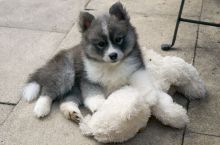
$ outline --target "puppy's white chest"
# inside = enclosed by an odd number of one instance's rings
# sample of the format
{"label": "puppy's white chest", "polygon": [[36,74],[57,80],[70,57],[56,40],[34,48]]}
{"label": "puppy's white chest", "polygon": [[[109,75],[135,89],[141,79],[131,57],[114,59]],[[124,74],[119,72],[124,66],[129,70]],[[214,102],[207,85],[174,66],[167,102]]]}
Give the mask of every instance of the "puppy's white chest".
{"label": "puppy's white chest", "polygon": [[104,88],[105,89],[107,94],[108,94],[121,87],[127,84],[128,83],[128,79],[132,71],[128,70],[124,65],[125,64],[120,64],[120,66],[108,66],[101,64],[95,64],[97,65],[87,63],[85,66],[85,69],[87,73],[87,77],[90,81],[101,84]]}

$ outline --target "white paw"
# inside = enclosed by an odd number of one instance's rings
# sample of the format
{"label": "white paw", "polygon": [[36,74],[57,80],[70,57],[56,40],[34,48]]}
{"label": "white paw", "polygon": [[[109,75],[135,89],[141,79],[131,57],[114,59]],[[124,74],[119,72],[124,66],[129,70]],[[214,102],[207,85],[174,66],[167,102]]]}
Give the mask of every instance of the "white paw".
{"label": "white paw", "polygon": [[23,89],[22,96],[26,101],[30,102],[38,97],[40,90],[40,86],[39,84],[35,82],[33,82],[26,84],[26,85]]}
{"label": "white paw", "polygon": [[35,105],[34,112],[35,116],[39,118],[47,116],[50,112],[52,103],[52,99],[48,96],[40,96],[40,97],[37,101]]}
{"label": "white paw", "polygon": [[73,102],[63,102],[62,104],[61,102],[60,109],[61,111],[67,119],[71,120],[77,123],[79,123],[81,120],[83,118],[81,113],[79,109],[77,104]]}

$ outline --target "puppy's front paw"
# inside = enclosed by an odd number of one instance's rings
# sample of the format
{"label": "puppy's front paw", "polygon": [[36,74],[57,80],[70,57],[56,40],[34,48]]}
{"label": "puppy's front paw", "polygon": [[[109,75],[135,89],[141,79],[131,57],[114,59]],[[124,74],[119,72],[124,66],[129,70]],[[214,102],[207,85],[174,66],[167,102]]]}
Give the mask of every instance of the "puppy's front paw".
{"label": "puppy's front paw", "polygon": [[77,124],[81,121],[82,117],[82,115],[78,107],[78,105],[73,102],[64,102],[60,105],[60,109],[61,111],[67,119],[71,120],[77,123]]}
{"label": "puppy's front paw", "polygon": [[35,116],[39,118],[47,116],[50,112],[51,108],[52,100],[50,97],[46,96],[41,96],[37,101],[35,106],[34,111]]}

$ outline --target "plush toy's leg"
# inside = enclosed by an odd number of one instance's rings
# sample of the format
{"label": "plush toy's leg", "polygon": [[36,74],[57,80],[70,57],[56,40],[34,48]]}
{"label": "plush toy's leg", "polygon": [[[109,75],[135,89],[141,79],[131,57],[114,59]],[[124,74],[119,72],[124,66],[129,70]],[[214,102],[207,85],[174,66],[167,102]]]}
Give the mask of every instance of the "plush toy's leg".
{"label": "plush toy's leg", "polygon": [[163,124],[168,125],[172,127],[179,128],[183,128],[189,121],[187,114],[187,112],[183,107],[178,104],[175,103],[169,95],[163,92],[159,92],[158,95],[158,100],[157,104],[152,107],[152,114],[163,123]]}
{"label": "plush toy's leg", "polygon": [[174,85],[177,87],[177,91],[183,94],[190,99],[193,99],[202,98],[206,96],[206,91],[204,83],[200,77],[195,67],[190,64],[186,63],[183,59],[176,57],[166,56],[168,57],[164,57],[164,63],[162,75],[164,79],[172,84],[170,85]]}
{"label": "plush toy's leg", "polygon": [[90,121],[92,116],[89,114],[88,115],[84,117],[82,121],[79,123],[79,127],[83,135],[88,136],[93,136],[93,132],[92,129],[88,126],[90,125],[88,125]]}
{"label": "plush toy's leg", "polygon": [[182,79],[189,80],[186,82],[188,83],[177,85],[177,91],[183,94],[190,99],[197,99],[204,98],[207,94],[207,93],[204,82],[200,77],[197,71],[192,65],[186,63],[184,64],[186,65],[182,66],[184,71],[182,74]]}

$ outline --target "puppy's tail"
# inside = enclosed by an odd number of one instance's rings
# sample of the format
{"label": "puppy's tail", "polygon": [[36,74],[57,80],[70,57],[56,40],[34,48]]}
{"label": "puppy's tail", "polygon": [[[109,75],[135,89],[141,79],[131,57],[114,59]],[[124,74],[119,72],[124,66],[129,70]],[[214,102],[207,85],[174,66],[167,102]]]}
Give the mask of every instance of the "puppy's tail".
{"label": "puppy's tail", "polygon": [[37,82],[33,81],[29,82],[24,86],[22,93],[22,97],[28,102],[30,102],[34,100],[39,96],[41,86],[40,88],[40,86]]}
{"label": "puppy's tail", "polygon": [[79,122],[79,127],[83,135],[88,136],[93,136],[93,132],[91,128],[89,126],[89,122],[91,119],[91,115],[87,115],[87,117],[86,115],[80,123]]}

